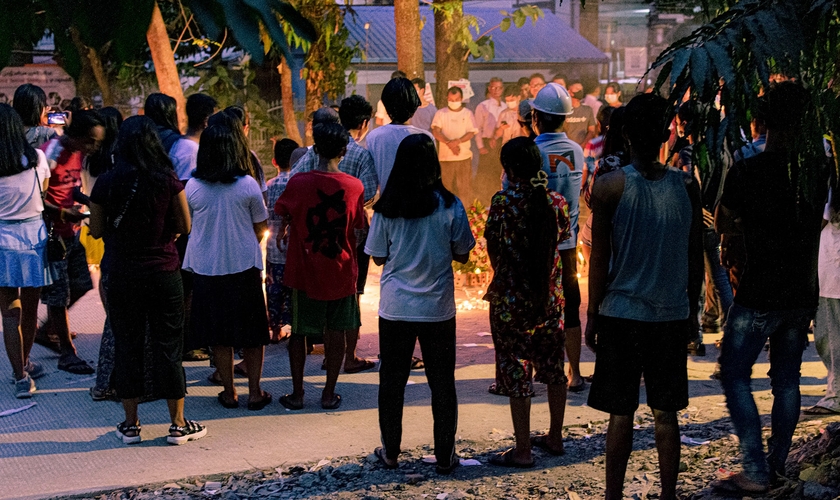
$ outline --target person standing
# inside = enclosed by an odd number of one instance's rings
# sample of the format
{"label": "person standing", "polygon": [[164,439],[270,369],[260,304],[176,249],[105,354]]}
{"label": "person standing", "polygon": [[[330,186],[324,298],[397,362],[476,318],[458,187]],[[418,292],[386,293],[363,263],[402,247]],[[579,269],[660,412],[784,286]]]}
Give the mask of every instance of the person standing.
{"label": "person standing", "polygon": [[546,85],[546,81],[544,76],[540,73],[533,73],[529,78],[529,92],[530,98],[534,98],[538,95],[539,91],[543,89]]}
{"label": "person standing", "polygon": [[55,236],[61,239],[66,250],[64,259],[50,262],[50,271],[54,282],[41,290],[41,301],[47,306],[48,316],[45,324],[36,336],[36,342],[52,346],[51,336],[58,339],[60,352],[58,368],[73,374],[86,375],[94,373],[94,369],[78,356],[69,331],[68,309],[93,287],[85,251],[79,240],[77,225],[85,217],[74,204],[80,185],[83,165],[86,157],[96,151],[105,135],[105,130],[97,112],[89,110],[75,112],[70,125],[66,126],[64,135],[42,145],[52,173],[45,195],[45,210],[48,226]]}
{"label": "person standing", "polygon": [[[819,300],[817,269],[821,226],[827,183],[827,163],[806,166],[799,163],[797,147],[804,129],[802,122],[806,110],[813,105],[809,92],[794,82],[781,82],[767,92],[767,140],[764,152],[737,162],[727,174],[721,199],[715,214],[715,228],[723,235],[744,234],[745,265],[724,332],[721,349],[721,379],[728,408],[742,454],[742,471],[728,479],[714,483],[714,487],[739,493],[766,492],[773,477],[784,472],[793,434],[800,414],[800,369],[809,327]],[[772,429],[766,457],[762,443],[762,425],[750,388],[753,365],[769,337],[770,344],[770,378],[773,396]],[[799,172],[809,169],[808,196],[801,192],[802,184],[791,181],[791,172]]]}
{"label": "person standing", "polygon": [[[536,446],[553,455],[563,455],[562,431],[567,393],[564,368],[563,277],[560,244],[571,236],[567,203],[561,195],[548,189],[548,176],[541,170],[542,160],[539,149],[529,137],[512,139],[501,150],[501,160],[508,182],[508,186],[493,197],[484,236],[494,273],[493,280],[484,299],[490,302],[491,331],[496,352],[497,387],[509,396],[516,447],[491,457],[490,464],[508,467],[529,468],[535,466],[530,447]],[[548,434],[530,437],[530,412],[534,369],[537,381],[547,384],[551,426]]]}
{"label": "person standing", "polygon": [[57,137],[58,133],[53,128],[46,126],[48,122],[48,116],[47,97],[42,88],[32,84],[25,84],[18,87],[14,93],[13,104],[14,109],[19,115],[23,123],[27,141],[33,148],[39,148],[45,143]]}
{"label": "person standing", "polygon": [[499,123],[493,136],[499,141],[499,145],[502,146],[513,138],[519,137],[524,135],[521,127],[519,123],[519,117],[520,95],[519,90],[515,84],[510,84],[505,87],[504,96],[505,109],[499,114]]}
{"label": "person standing", "polygon": [[677,412],[688,405],[687,361],[683,345],[696,332],[700,290],[703,280],[701,203],[698,183],[689,174],[668,167],[657,161],[661,144],[667,140],[668,104],[663,98],[653,94],[641,94],[630,101],[624,114],[624,133],[632,153],[632,164],[598,177],[592,192],[592,248],[589,279],[589,302],[586,335],[587,344],[596,354],[595,370],[588,405],[610,414],[606,451],[606,500],[622,499],[626,467],[632,449],[634,414],[639,404],[639,380],[644,376],[647,401],[654,413],[662,499],[675,500],[680,458],[680,440]]}
{"label": "person standing", "polygon": [[615,82],[609,82],[605,87],[604,99],[607,104],[608,105],[615,108],[622,106],[621,91],[621,87],[619,83]]}
{"label": "person standing", "polygon": [[[167,400],[171,423],[166,441],[175,446],[199,439],[207,434],[206,426],[184,418],[185,376],[181,361],[183,346],[183,291],[175,239],[178,234],[190,232],[190,219],[186,196],[159,139],[154,122],[146,116],[133,116],[123,122],[118,139],[116,168],[100,176],[91,194],[91,235],[95,238],[104,237],[106,248],[102,264],[109,277],[107,296],[109,319],[114,333],[115,357],[113,378],[117,396],[122,400],[125,418],[116,428],[115,434],[124,444],[135,444],[141,441],[138,407],[140,398],[145,395],[145,373],[151,373],[154,380],[154,395]],[[144,366],[147,335],[152,351],[152,366]]]}
{"label": "person standing", "polygon": [[[388,112],[383,98],[381,98],[377,103],[375,118],[375,123],[377,127],[388,125],[392,122],[392,118]],[[403,71],[397,70],[392,73],[389,81],[396,79],[407,79],[406,75]],[[419,99],[423,100],[422,94]]]}
{"label": "person standing", "polygon": [[507,107],[503,100],[502,96],[504,89],[504,84],[500,78],[492,77],[487,88],[489,98],[477,105],[474,116],[478,129],[476,137],[479,153],[479,160],[477,172],[475,178],[475,195],[484,206],[489,206],[490,199],[499,188],[499,181],[501,174],[501,166],[499,162],[499,155],[500,145],[495,133],[500,124],[500,115]]}
{"label": "person standing", "polygon": [[583,148],[589,141],[597,136],[595,116],[591,108],[581,103],[584,96],[583,87],[581,83],[577,82],[569,86],[569,93],[571,97],[573,110],[572,114],[566,117],[566,126],[565,131],[568,137]]}
{"label": "person standing", "polygon": [[425,363],[426,374],[432,394],[432,409],[434,421],[434,445],[438,474],[449,474],[459,463],[454,449],[458,410],[455,386],[456,318],[452,261],[464,263],[475,244],[463,205],[441,182],[439,165],[433,140],[421,133],[404,138],[398,149],[394,169],[382,196],[376,204],[365,251],[372,256],[376,265],[383,265],[379,311],[379,335],[381,358],[378,404],[382,446],[374,451],[386,468],[396,468],[400,448],[405,387],[409,376],[415,343],[419,340]]}
{"label": "person standing", "polygon": [[563,262],[563,287],[566,301],[564,311],[566,335],[566,352],[569,362],[569,391],[580,392],[587,386],[580,373],[581,327],[579,311],[581,300],[577,274],[577,263],[576,246],[578,230],[579,202],[581,188],[582,172],[585,167],[582,148],[563,132],[566,118],[573,113],[571,97],[565,88],[555,83],[549,83],[531,103],[533,119],[533,126],[538,135],[535,141],[541,152],[543,162],[542,169],[546,172],[549,184],[549,189],[562,195],[569,206],[571,237],[560,245]]}
{"label": "person standing", "polygon": [[15,396],[20,399],[31,397],[36,389],[34,380],[45,374],[43,366],[30,360],[30,354],[36,333],[38,301],[41,287],[51,283],[46,256],[47,232],[42,215],[44,208],[42,193],[50,176],[50,170],[43,152],[32,147],[27,138],[22,120],[12,107],[6,104],[0,104],[0,134],[4,139],[0,143],[0,261],[4,270],[0,278],[0,310],[5,348],[14,376]]}
{"label": "person standing", "polygon": [[339,170],[340,159],[346,154],[349,135],[342,125],[330,123],[313,127],[314,151],[320,158],[318,169],[293,175],[274,207],[275,214],[285,219],[277,233],[278,245],[287,231],[289,236],[284,284],[293,290],[293,317],[292,334],[288,346],[293,392],[282,396],[279,401],[288,410],[304,409],[304,392],[303,379],[306,355],[306,337],[323,338],[327,376],[321,396],[321,408],[329,410],[338,409],[343,401],[335,389],[345,352],[346,331],[356,331],[360,326],[360,315],[356,296],[358,273],[356,253],[357,245],[356,230],[365,229],[364,188],[360,180]]}
{"label": "person standing", "polygon": [[431,126],[434,116],[438,110],[435,105],[429,102],[425,98],[426,82],[421,78],[416,78],[411,80],[418,94],[420,101],[420,105],[411,118],[410,124],[427,132],[431,131]]}
{"label": "person standing", "polygon": [[174,146],[182,138],[178,125],[177,106],[175,99],[163,93],[153,93],[148,96],[144,104],[144,115],[150,118],[155,123],[158,134],[165,151],[169,154]]}
{"label": "person standing", "polygon": [[530,93],[530,81],[529,77],[522,77],[517,81],[517,85],[519,89],[520,93],[520,97],[521,101],[526,101],[533,97]]}
{"label": "person standing", "polygon": [[252,168],[240,121],[232,120],[233,128],[222,125],[211,125],[202,133],[195,172],[185,188],[193,224],[182,267],[193,273],[194,282],[191,323],[191,330],[201,337],[202,345],[211,346],[220,381],[224,387],[216,399],[225,408],[238,408],[238,397],[233,381],[234,350],[242,349],[247,372],[249,389],[248,410],[259,411],[271,402],[272,395],[260,387],[265,345],[270,341],[265,300],[262,288],[263,259],[260,244],[266,230],[268,216],[260,186],[251,172]]}
{"label": "person standing", "polygon": [[447,99],[448,107],[437,112],[432,123],[432,133],[439,142],[439,160],[441,164],[442,177],[444,185],[459,197],[464,204],[470,206],[473,196],[471,184],[472,172],[472,152],[470,148],[470,141],[479,131],[472,112],[463,106],[463,91],[458,87],[453,87],[448,90]]}
{"label": "person standing", "polygon": [[600,99],[601,89],[601,85],[597,78],[590,78],[588,79],[584,79],[582,83],[586,94],[582,100],[582,104],[590,107],[597,118],[603,103]]}
{"label": "person standing", "polygon": [[807,415],[840,415],[840,192],[838,192],[838,176],[833,172],[832,185],[825,208],[823,218],[823,228],[821,232],[818,263],[819,301],[816,317],[814,321],[814,340],[816,349],[827,370],[827,379],[825,396],[813,406],[803,411]]}

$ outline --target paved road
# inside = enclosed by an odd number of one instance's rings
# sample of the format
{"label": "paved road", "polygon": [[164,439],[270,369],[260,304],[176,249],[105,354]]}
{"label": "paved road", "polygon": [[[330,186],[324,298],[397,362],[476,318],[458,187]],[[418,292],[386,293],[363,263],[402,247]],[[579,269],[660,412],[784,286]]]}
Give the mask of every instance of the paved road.
{"label": "paved road", "polygon": [[[168,446],[164,438],[169,424],[164,401],[141,404],[144,443],[127,448],[113,436],[114,425],[124,419],[120,404],[113,402],[92,402],[87,392],[94,378],[66,374],[55,369],[56,356],[36,345],[32,356],[50,367],[50,373],[40,380],[34,408],[0,419],[0,498],[33,498],[172,480],[194,475],[236,471],[334,457],[370,453],[379,442],[376,407],[378,375],[375,371],[339,377],[338,391],[345,398],[340,411],[323,412],[317,402],[325,378],[320,368],[322,356],[310,355],[306,369],[307,410],[291,413],[275,403],[260,412],[221,409],[215,398],[219,388],[205,381],[211,370],[207,363],[186,363],[189,392],[186,403],[187,417],[207,423],[208,437],[181,447]],[[459,438],[485,440],[493,429],[511,430],[507,399],[486,393],[495,372],[486,310],[468,308],[480,304],[478,290],[471,293],[459,291],[457,379],[460,407]],[[432,426],[428,388],[422,371],[415,371],[406,392],[404,447],[415,447],[432,441]],[[91,291],[71,312],[71,328],[79,333],[77,343],[81,356],[92,361],[97,357],[103,314],[97,293]],[[711,344],[708,357],[690,360],[689,367],[692,406],[717,405],[723,401],[718,385],[708,379],[717,352]],[[378,351],[377,338],[378,269],[373,268],[362,304],[363,322],[359,353],[374,359]],[[276,397],[291,390],[285,344],[267,348],[263,386]],[[823,391],[826,372],[812,347],[808,348],[803,374],[804,405],[812,405]],[[566,424],[603,420],[607,416],[586,406],[586,394],[569,396]],[[532,428],[548,428],[548,414],[544,387],[538,387],[532,413]],[[0,388],[0,412],[28,404],[14,399],[11,383]],[[756,389],[766,394],[769,388],[766,359],[755,367]],[[583,374],[592,373],[593,356],[584,352]],[[237,378],[239,390],[246,394],[246,380]],[[768,400],[765,396],[759,406],[766,412]],[[0,370],[9,370],[5,360],[1,360]]]}

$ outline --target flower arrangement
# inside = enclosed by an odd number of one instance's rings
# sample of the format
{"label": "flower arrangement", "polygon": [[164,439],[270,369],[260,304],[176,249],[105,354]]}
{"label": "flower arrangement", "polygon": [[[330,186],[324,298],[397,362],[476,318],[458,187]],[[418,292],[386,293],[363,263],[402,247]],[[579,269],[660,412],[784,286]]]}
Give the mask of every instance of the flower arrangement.
{"label": "flower arrangement", "polygon": [[[489,277],[492,272],[490,264],[486,241],[484,237],[484,233],[488,217],[488,209],[483,206],[480,201],[476,200],[471,206],[467,207],[466,211],[472,234],[476,241],[476,245],[470,254],[470,259],[464,264],[453,262],[453,269],[456,274],[456,281],[461,281],[466,285],[480,284],[489,283]],[[459,280],[458,277],[466,275],[483,275],[481,280],[471,279],[463,279]]]}

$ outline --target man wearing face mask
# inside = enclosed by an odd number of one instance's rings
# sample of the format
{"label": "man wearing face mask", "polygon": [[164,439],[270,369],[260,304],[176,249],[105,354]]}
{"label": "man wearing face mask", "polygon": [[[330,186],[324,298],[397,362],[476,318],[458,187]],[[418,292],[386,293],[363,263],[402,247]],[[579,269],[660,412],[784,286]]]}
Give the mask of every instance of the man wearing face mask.
{"label": "man wearing face mask", "polygon": [[499,148],[513,138],[526,135],[519,124],[520,90],[516,84],[508,84],[504,90],[504,99],[505,109],[500,113],[496,130],[494,136],[499,142]]}
{"label": "man wearing face mask", "polygon": [[581,83],[576,82],[569,85],[569,92],[571,96],[572,105],[574,109],[572,114],[566,118],[566,126],[565,130],[569,138],[582,147],[584,147],[588,141],[596,137],[596,121],[592,109],[581,102],[584,97],[584,91]]}
{"label": "man wearing face mask", "polygon": [[500,114],[508,107],[502,102],[503,84],[502,79],[494,77],[490,79],[487,90],[489,98],[478,105],[475,112],[475,118],[479,131],[476,141],[479,149],[479,163],[474,186],[476,196],[484,206],[489,206],[491,198],[500,188],[499,180],[501,173],[501,165],[499,159],[500,144],[495,136],[496,130],[500,123]]}
{"label": "man wearing face mask", "polygon": [[448,90],[447,101],[447,108],[438,110],[432,122],[432,133],[439,142],[438,152],[441,165],[442,180],[444,185],[460,198],[464,205],[469,206],[472,202],[471,178],[472,174],[472,152],[470,148],[470,140],[479,132],[473,113],[469,110],[463,107],[463,91],[457,87],[452,87]]}

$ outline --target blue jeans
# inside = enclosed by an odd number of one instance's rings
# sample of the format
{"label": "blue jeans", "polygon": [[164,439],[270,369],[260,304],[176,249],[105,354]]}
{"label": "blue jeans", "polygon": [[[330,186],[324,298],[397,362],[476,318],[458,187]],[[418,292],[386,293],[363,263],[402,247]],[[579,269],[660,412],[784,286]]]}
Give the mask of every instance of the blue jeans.
{"label": "blue jeans", "polygon": [[[781,311],[762,311],[746,308],[735,303],[730,310],[721,349],[721,379],[731,419],[740,443],[743,460],[743,470],[748,479],[767,484],[771,472],[783,471],[794,431],[799,418],[801,402],[800,387],[800,371],[803,352],[807,342],[807,333],[814,311],[809,309]],[[770,367],[769,375],[774,398],[771,416],[772,420],[771,436],[768,441],[768,453],[765,459],[762,443],[762,427],[758,411],[751,392],[751,378],[752,368],[768,337],[770,341]]]}

